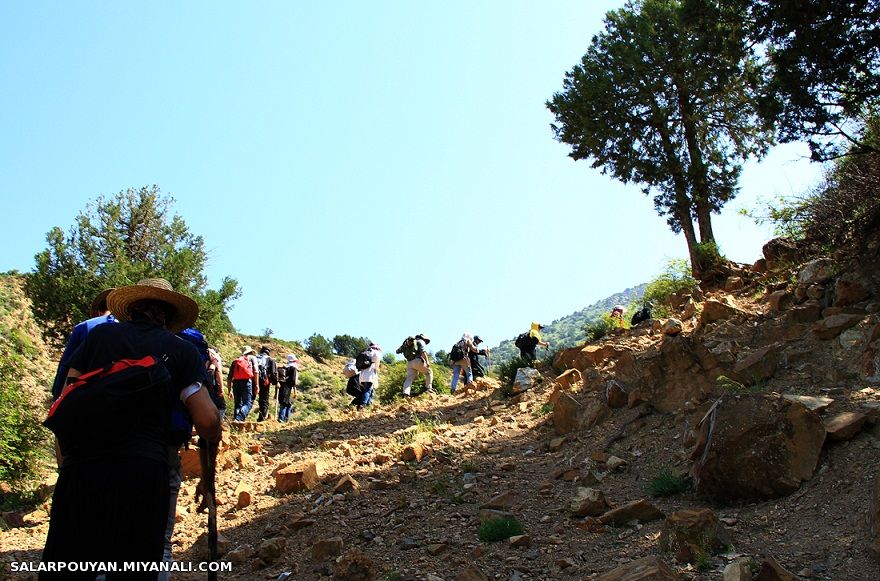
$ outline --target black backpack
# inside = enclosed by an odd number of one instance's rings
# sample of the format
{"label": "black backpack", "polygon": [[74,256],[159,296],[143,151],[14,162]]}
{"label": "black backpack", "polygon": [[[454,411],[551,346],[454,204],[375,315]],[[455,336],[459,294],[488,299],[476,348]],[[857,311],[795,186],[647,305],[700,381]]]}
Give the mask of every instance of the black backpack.
{"label": "black backpack", "polygon": [[151,355],[138,360],[126,359],[117,361],[103,368],[94,370],[79,377],[65,388],[52,406],[43,425],[55,433],[59,440],[76,447],[84,446],[96,450],[111,446],[120,435],[128,434],[137,428],[140,418],[155,414],[165,416],[167,412],[165,407],[171,383],[171,375],[161,360]]}
{"label": "black backpack", "polygon": [[371,350],[367,350],[362,352],[357,355],[355,361],[356,370],[361,371],[366,370],[372,363],[372,355]]}
{"label": "black backpack", "polygon": [[640,310],[636,311],[631,319],[631,325],[637,325],[642,322],[650,319],[652,314],[649,305],[644,305]]}
{"label": "black backpack", "polygon": [[461,360],[465,358],[465,354],[463,346],[461,340],[453,345],[449,353],[449,359],[454,362]]}
{"label": "black backpack", "polygon": [[515,345],[518,349],[523,350],[527,350],[537,345],[538,341],[536,337],[532,337],[529,332],[519,334],[515,340]]}

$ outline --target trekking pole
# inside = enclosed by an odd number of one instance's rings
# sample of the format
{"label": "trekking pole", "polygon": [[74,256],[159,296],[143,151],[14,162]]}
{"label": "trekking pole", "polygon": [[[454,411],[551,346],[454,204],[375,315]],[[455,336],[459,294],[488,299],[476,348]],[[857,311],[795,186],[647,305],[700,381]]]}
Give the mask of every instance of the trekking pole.
{"label": "trekking pole", "polygon": [[[209,562],[214,563],[218,562],[218,540],[215,490],[216,468],[216,457],[219,443],[210,443],[200,437],[199,446],[200,459],[204,488],[202,492],[204,496],[203,503],[208,508],[208,533],[207,538],[209,554]],[[208,581],[217,581],[217,570],[208,570]]]}

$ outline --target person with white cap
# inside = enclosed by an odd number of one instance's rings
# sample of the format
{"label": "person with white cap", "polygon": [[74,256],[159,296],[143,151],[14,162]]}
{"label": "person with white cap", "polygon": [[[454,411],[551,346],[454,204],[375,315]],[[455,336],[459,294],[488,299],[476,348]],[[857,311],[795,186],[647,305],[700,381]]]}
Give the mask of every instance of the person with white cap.
{"label": "person with white cap", "polygon": [[[136,284],[115,289],[107,296],[108,307],[120,323],[96,326],[70,359],[69,381],[94,370],[101,370],[121,361],[147,358],[163,369],[164,381],[149,384],[140,398],[124,397],[124,380],[109,403],[119,402],[114,431],[103,438],[79,437],[79,428],[92,431],[108,419],[88,406],[77,408],[73,430],[58,438],[63,459],[53,497],[48,534],[42,556],[43,562],[113,562],[122,569],[122,562],[161,562],[163,554],[164,535],[169,511],[169,482],[168,445],[172,402],[182,401],[199,435],[214,449],[222,434],[219,413],[205,387],[205,366],[195,347],[172,334],[192,326],[198,315],[198,305],[190,298],[174,291],[165,279],[144,279]],[[40,573],[40,579],[70,578],[69,571]],[[155,580],[156,572],[143,572],[126,578]],[[78,385],[73,381],[56,404]]]}
{"label": "person with white cap", "polygon": [[298,380],[299,364],[297,356],[291,353],[287,355],[287,363],[284,369],[283,378],[280,383],[280,389],[276,384],[275,395],[279,403],[278,415],[277,418],[279,422],[285,423],[289,420],[292,405],[291,400],[291,395],[296,396],[296,388]]}
{"label": "person with white cap", "polygon": [[371,404],[374,390],[378,387],[382,353],[381,346],[371,341],[366,352],[369,354],[369,365],[361,371],[358,375],[360,387],[360,394],[354,398],[351,404],[355,406],[358,411]]}

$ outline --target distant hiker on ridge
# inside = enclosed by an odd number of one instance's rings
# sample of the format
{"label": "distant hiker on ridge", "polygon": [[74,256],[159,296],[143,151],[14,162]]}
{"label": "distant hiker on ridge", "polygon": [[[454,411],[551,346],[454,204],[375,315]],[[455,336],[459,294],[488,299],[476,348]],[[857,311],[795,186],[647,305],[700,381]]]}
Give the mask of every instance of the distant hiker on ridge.
{"label": "distant hiker on ridge", "polygon": [[626,307],[619,305],[615,305],[612,309],[610,315],[611,318],[617,320],[618,326],[622,327],[624,323],[623,322],[623,316],[626,310]]}
{"label": "distant hiker on ridge", "polygon": [[430,338],[423,334],[419,334],[413,337],[408,337],[396,351],[397,354],[402,354],[407,362],[407,375],[403,385],[402,393],[406,397],[411,397],[411,387],[418,374],[421,373],[425,375],[425,384],[427,393],[434,393],[433,386],[433,371],[431,367],[427,350],[426,345],[430,343]]}
{"label": "distant hiker on ridge", "polygon": [[261,346],[260,354],[256,357],[260,373],[259,388],[259,410],[258,421],[263,421],[268,418],[269,414],[270,394],[270,385],[274,385],[276,394],[278,389],[278,378],[277,365],[270,355],[271,349],[266,346]]}
{"label": "distant hiker on ridge", "polygon": [[530,331],[520,334],[515,341],[515,345],[520,351],[520,357],[525,361],[531,364],[535,361],[536,357],[535,351],[537,346],[549,347],[549,342],[543,341],[541,330],[545,327],[537,322],[532,322]]}
{"label": "distant hiker on ridge", "polygon": [[[56,433],[63,458],[53,496],[49,529],[42,557],[42,562],[114,562],[121,572],[123,562],[161,562],[169,509],[169,422],[175,402],[182,402],[198,433],[215,451],[222,434],[219,414],[205,387],[205,365],[194,346],[172,335],[195,323],[199,308],[193,299],[176,292],[165,279],[145,279],[134,285],[116,289],[106,297],[110,310],[121,323],[94,328],[71,358],[67,386],[50,411],[45,424]],[[68,571],[41,571],[39,579],[94,578],[94,573],[73,575]],[[127,579],[156,580],[156,571],[125,573]]]}

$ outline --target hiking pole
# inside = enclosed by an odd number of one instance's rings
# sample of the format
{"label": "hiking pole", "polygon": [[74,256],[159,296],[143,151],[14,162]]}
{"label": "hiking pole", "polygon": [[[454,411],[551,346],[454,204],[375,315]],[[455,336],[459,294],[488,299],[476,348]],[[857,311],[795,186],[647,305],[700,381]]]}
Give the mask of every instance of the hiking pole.
{"label": "hiking pole", "polygon": [[[218,561],[218,540],[215,491],[216,469],[216,457],[219,443],[209,443],[204,438],[200,438],[199,445],[199,451],[202,474],[203,493],[203,501],[199,508],[208,507],[208,533],[207,537],[209,556],[209,562],[214,563]],[[208,581],[217,581],[217,571],[209,569],[208,576]]]}

